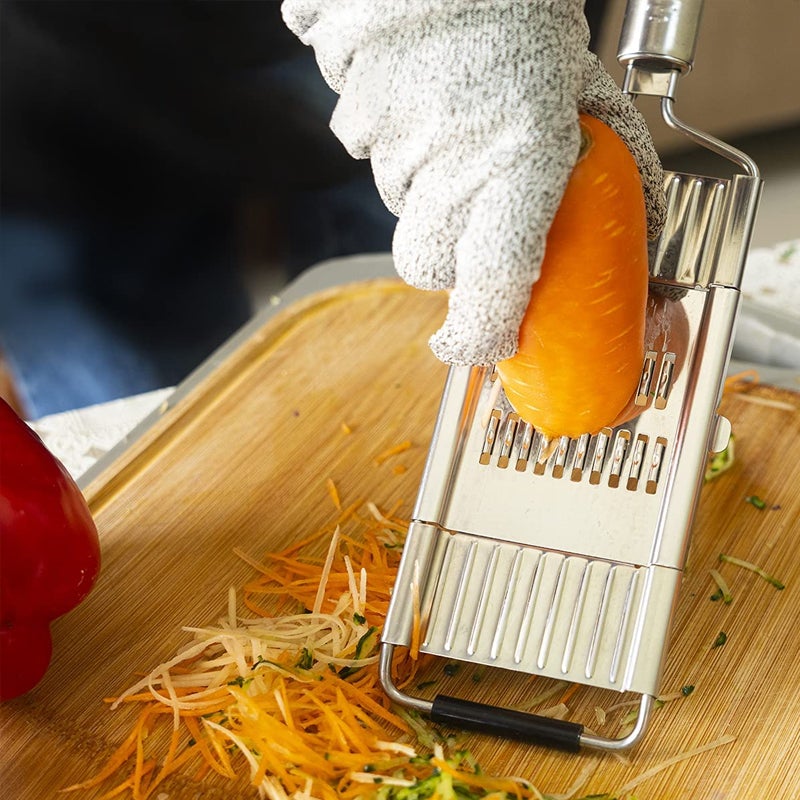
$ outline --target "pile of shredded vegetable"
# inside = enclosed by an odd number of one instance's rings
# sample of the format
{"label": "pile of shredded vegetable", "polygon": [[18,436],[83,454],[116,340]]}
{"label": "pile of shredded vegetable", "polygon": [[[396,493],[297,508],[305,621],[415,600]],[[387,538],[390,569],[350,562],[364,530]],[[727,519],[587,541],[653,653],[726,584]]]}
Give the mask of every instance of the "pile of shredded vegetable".
{"label": "pile of shredded vegetable", "polygon": [[[408,523],[369,504],[342,510],[336,523],[260,563],[241,553],[259,575],[244,587],[242,598],[249,617],[238,615],[236,592],[230,590],[227,616],[216,626],[188,629],[196,641],[112,701],[112,707],[135,704],[140,710],[134,729],[98,774],[68,790],[102,786],[111,796],[156,797],[168,778],[178,772],[201,780],[212,772],[233,780],[245,774],[261,796],[272,798],[302,798],[373,797],[386,798],[543,796],[523,780],[487,778],[463,752],[448,759],[432,738],[433,752],[421,756],[416,749],[422,722],[392,709],[379,683],[376,663],[379,638]],[[396,679],[401,686],[413,680],[420,663],[400,654],[395,664]],[[323,546],[330,539],[325,558],[306,556]]]}
{"label": "pile of shredded vegetable", "polygon": [[[446,755],[443,746],[453,749],[455,742],[444,738],[414,712],[392,707],[380,685],[377,667],[379,641],[408,524],[393,513],[382,514],[372,502],[343,508],[333,483],[326,486],[339,515],[334,522],[281,552],[269,554],[262,563],[241,552],[237,553],[255,569],[256,577],[244,586],[241,597],[229,590],[227,615],[215,626],[185,629],[195,640],[110,702],[113,708],[135,707],[139,710],[129,734],[96,775],[63,791],[94,788],[104,792],[101,798],[124,797],[160,800],[169,797],[170,781],[217,779],[250,783],[259,796],[277,800],[332,800],[336,798],[374,800],[552,799],[523,778],[487,776],[466,750]],[[629,791],[665,768],[735,740],[727,736],[667,759],[626,784],[617,794],[591,797],[634,799]],[[393,666],[395,683],[402,687],[415,682],[428,657],[411,658],[411,652],[398,648]],[[579,687],[560,681],[530,702],[537,705],[560,693],[560,703],[537,714],[562,718],[570,712],[565,703]],[[595,711],[602,726],[608,715],[629,702]],[[589,775],[587,771],[563,797],[574,798]],[[689,695],[695,687],[657,699],[659,703]],[[623,728],[635,719],[628,714],[620,720]],[[246,615],[238,613],[241,599]]]}

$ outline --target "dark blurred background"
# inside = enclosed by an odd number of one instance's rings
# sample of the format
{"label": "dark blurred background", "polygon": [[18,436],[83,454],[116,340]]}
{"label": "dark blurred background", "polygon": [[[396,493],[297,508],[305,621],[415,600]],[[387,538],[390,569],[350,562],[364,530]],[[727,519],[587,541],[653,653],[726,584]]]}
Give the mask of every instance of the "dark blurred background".
{"label": "dark blurred background", "polygon": [[0,260],[3,275],[0,296],[0,344],[22,407],[32,417],[169,385],[180,380],[251,315],[252,303],[243,281],[243,264],[255,261],[287,278],[317,260],[350,253],[390,249],[394,219],[383,207],[372,184],[369,163],[352,160],[327,128],[335,97],[320,78],[311,49],[302,45],[281,22],[279,2],[9,2],[0,4],[2,39],[0,43]]}

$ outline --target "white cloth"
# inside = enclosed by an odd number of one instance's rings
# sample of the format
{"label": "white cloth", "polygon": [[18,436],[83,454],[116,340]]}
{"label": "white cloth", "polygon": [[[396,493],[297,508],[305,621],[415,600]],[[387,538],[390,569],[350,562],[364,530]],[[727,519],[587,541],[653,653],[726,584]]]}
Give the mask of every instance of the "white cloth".
{"label": "white cloth", "polygon": [[76,481],[100,458],[122,442],[135,427],[169,398],[174,389],[167,388],[92,406],[50,415],[28,423],[41,438],[47,447],[62,463]]}
{"label": "white cloth", "polygon": [[651,236],[659,232],[665,214],[661,167],[644,121],[588,49],[588,27],[578,0],[283,0],[283,17],[292,31],[313,48],[323,76],[340,97],[331,122],[332,129],[354,158],[371,158],[376,184],[388,208],[399,217],[393,244],[396,269],[407,282],[422,289],[451,289],[447,320],[430,341],[434,353],[443,361],[461,364],[489,364],[513,354],[532,285],[538,277],[547,234],[580,149],[579,109],[602,119],[622,136],[636,159],[643,177]]}
{"label": "white cloth", "polygon": [[[749,254],[742,282],[742,302],[737,325],[733,353],[734,358],[766,365],[800,370],[800,239],[781,243],[770,248],[756,248]],[[800,383],[792,387],[800,390]]]}

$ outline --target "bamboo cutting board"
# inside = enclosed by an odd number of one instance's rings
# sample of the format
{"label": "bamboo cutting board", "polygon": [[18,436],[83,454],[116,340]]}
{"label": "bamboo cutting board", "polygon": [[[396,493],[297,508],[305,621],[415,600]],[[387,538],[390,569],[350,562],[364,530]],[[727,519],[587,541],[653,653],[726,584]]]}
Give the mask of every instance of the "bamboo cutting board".
{"label": "bamboo cutting board", "polygon": [[[30,800],[57,797],[59,788],[92,775],[127,733],[130,719],[125,710],[111,712],[102,699],[118,693],[189,640],[180,627],[215,622],[224,611],[228,586],[242,586],[252,570],[231,552],[237,546],[256,556],[283,547],[329,521],[335,515],[324,484],[332,477],[345,503],[361,498],[410,514],[446,373],[425,344],[444,316],[445,298],[412,290],[397,282],[381,280],[332,289],[297,302],[257,330],[86,489],[103,543],[103,571],[95,590],[79,608],[54,623],[54,660],[44,680],[28,695],[0,707],[3,797]],[[723,410],[733,422],[738,457],[733,469],[704,487],[685,581],[677,610],[663,690],[667,694],[691,683],[695,692],[655,710],[644,742],[625,759],[588,752],[575,756],[472,735],[464,740],[486,771],[525,776],[546,793],[562,793],[579,784],[578,794],[613,792],[665,760],[732,734],[736,740],[678,763],[640,783],[633,793],[639,800],[765,798],[796,798],[800,792],[800,636],[795,625],[800,613],[800,412],[800,394],[760,386],[746,395],[726,397]],[[514,706],[547,687],[546,681],[501,673],[475,687],[455,676],[446,691]],[[755,574],[727,565],[721,567],[735,597],[730,606],[708,600],[715,587],[708,574],[721,551],[755,562],[787,583],[779,592]],[[159,800],[255,797],[247,787],[196,783],[178,778]],[[595,707],[609,708],[620,696],[582,687],[569,699],[570,718],[596,728]],[[412,448],[376,467],[375,455],[408,438]],[[744,501],[746,495],[759,495],[769,504],[763,511]],[[729,635],[725,647],[711,648],[720,630]],[[66,798],[98,798],[99,791],[68,794]],[[612,736],[620,712],[600,730]]]}

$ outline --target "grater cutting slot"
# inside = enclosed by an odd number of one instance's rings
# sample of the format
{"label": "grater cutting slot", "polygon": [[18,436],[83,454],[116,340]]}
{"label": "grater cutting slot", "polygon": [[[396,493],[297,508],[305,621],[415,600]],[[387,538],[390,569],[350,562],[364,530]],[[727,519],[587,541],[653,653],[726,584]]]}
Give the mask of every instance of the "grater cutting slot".
{"label": "grater cutting slot", "polygon": [[667,353],[662,360],[661,369],[657,385],[654,404],[657,409],[665,409],[670,389],[672,377],[674,371],[676,358],[675,353]]}
{"label": "grater cutting slot", "polygon": [[613,488],[618,488],[625,458],[627,452],[631,434],[628,430],[622,429],[617,434],[615,445],[613,451],[611,468],[608,485]]}
{"label": "grater cutting slot", "polygon": [[611,429],[605,428],[598,433],[595,443],[595,448],[593,456],[589,481],[590,485],[597,485],[600,483],[603,466],[605,461],[607,448],[611,434]]}
{"label": "grater cutting slot", "polygon": [[467,645],[467,654],[474,655],[476,651],[477,642],[482,630],[490,594],[497,565],[498,547],[494,546],[484,571],[481,592],[478,604],[478,608],[475,614]]}
{"label": "grater cutting slot", "polygon": [[569,673],[572,667],[572,660],[575,653],[577,637],[581,619],[584,611],[586,596],[589,583],[588,579],[594,566],[593,562],[588,562],[584,567],[578,594],[578,599],[574,607],[563,655],[561,669],[564,674]]}
{"label": "grater cutting slot", "polygon": [[563,560],[559,566],[555,582],[549,599],[548,608],[548,612],[546,617],[536,661],[536,665],[539,669],[543,669],[547,663],[553,636],[553,630],[556,618],[561,601],[564,587],[564,582],[566,574],[567,561]]}
{"label": "grater cutting slot", "polygon": [[655,351],[646,351],[642,373],[635,397],[635,404],[638,406],[644,406],[648,403],[657,354]]}
{"label": "grater cutting slot", "polygon": [[612,593],[614,579],[617,573],[615,568],[611,567],[607,573],[603,592],[599,606],[597,616],[592,630],[584,674],[587,679],[593,679],[597,666],[598,647],[601,640],[601,633],[607,616],[609,603]]}
{"label": "grater cutting slot", "polygon": [[491,413],[487,427],[482,451],[480,457],[480,463],[485,465],[490,463],[492,453],[496,440],[501,418],[501,412],[495,408]]}
{"label": "grater cutting slot", "polygon": [[636,439],[629,469],[629,474],[626,488],[630,491],[634,491],[638,488],[638,484],[643,464],[645,452],[648,440],[646,435],[639,434]]}
{"label": "grater cutting slot", "polygon": [[625,600],[623,607],[623,612],[617,632],[617,638],[613,653],[611,668],[609,674],[609,680],[612,684],[616,684],[618,679],[624,643],[629,629],[631,602],[636,588],[637,580],[639,576],[637,572],[633,572],[630,576],[627,586]]}
{"label": "grater cutting slot", "polygon": [[553,463],[552,474],[554,478],[561,478],[563,475],[569,449],[570,445],[570,439],[564,436],[559,439],[553,458]]}
{"label": "grater cutting slot", "polygon": [[466,557],[462,565],[459,579],[458,590],[456,595],[457,601],[453,607],[451,613],[444,644],[444,649],[450,652],[453,648],[455,639],[463,608],[467,595],[466,589],[468,585],[474,562],[475,552],[477,543],[473,541],[469,545]]}
{"label": "grater cutting slot", "polygon": [[515,413],[512,413],[507,416],[502,439],[502,443],[500,453],[498,460],[498,466],[501,468],[507,468],[515,438],[516,431],[519,420],[519,416]]}
{"label": "grater cutting slot", "polygon": [[516,449],[517,455],[515,469],[518,471],[525,471],[527,467],[533,439],[533,426],[529,423],[521,421],[517,430],[517,442]]}
{"label": "grater cutting slot", "polygon": [[658,437],[655,442],[652,454],[647,478],[646,489],[647,494],[654,494],[656,491],[665,453],[666,445],[666,440],[662,437]]}
{"label": "grater cutting slot", "polygon": [[543,571],[542,552],[536,553],[536,563],[527,597],[522,623],[516,638],[516,644],[513,656],[514,663],[518,665],[522,663],[523,656],[527,644],[542,578]]}
{"label": "grater cutting slot", "polygon": [[[661,297],[647,308],[659,337],[648,347],[632,402],[639,413],[622,425],[552,442],[517,415],[505,396],[494,368],[451,366],[381,637],[379,669],[382,686],[392,700],[430,715],[434,721],[572,751],[585,747],[618,751],[633,746],[644,735],[654,697],[659,693],[669,632],[710,447],[724,448],[731,426],[716,413],[730,352],[744,265],[761,188],[757,167],[747,155],[679,121],[672,108],[678,77],[690,69],[702,0],[668,3],[646,0],[628,3],[618,58],[626,68],[624,92],[660,97],[665,124],[736,163],[744,171],[730,179],[666,173],[667,220],[660,237],[649,250],[650,293]],[[635,727],[619,740],[590,733],[583,725],[445,695],[426,700],[401,691],[393,682],[392,659],[396,647],[409,648],[413,638],[422,654],[641,695]],[[680,334],[669,326],[681,319]]]}
{"label": "grater cutting slot", "polygon": [[590,440],[590,434],[584,434],[579,437],[576,445],[571,476],[572,482],[579,482],[582,478],[585,467]]}
{"label": "grater cutting slot", "polygon": [[540,432],[534,432],[534,442],[531,453],[533,463],[534,463],[533,471],[534,475],[545,475],[547,464],[546,452],[547,442]]}

